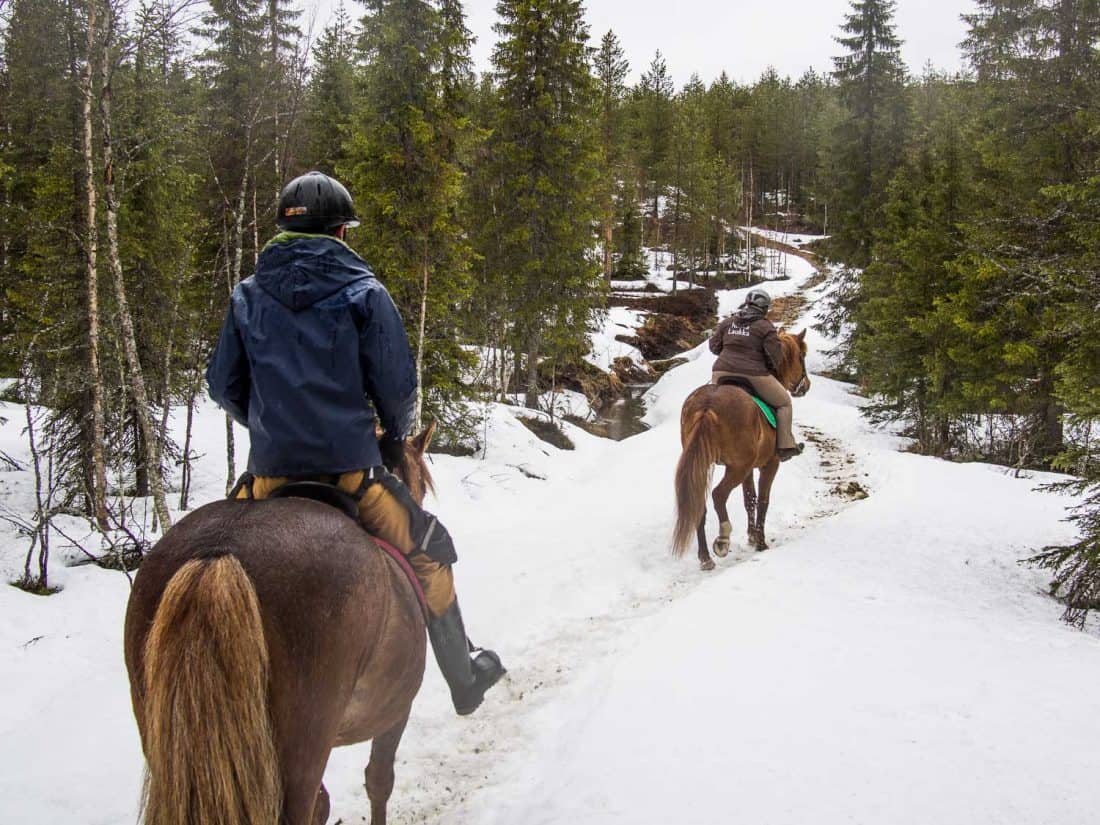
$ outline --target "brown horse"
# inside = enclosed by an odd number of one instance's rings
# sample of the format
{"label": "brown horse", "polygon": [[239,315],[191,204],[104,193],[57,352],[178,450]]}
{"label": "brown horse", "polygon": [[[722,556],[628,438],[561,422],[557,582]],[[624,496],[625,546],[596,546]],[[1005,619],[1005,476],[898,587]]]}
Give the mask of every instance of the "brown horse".
{"label": "brown horse", "polygon": [[[677,520],[673,538],[673,551],[678,556],[683,554],[694,531],[698,542],[698,554],[702,570],[712,570],[715,565],[707,550],[705,531],[706,508],[705,500],[714,464],[725,465],[725,473],[711,496],[720,521],[719,534],[714,543],[714,554],[723,558],[728,552],[732,529],[727,510],[727,500],[735,485],[741,484],[748,518],[748,539],[758,552],[767,549],[765,526],[771,487],[780,464],[776,451],[776,434],[747,392],[735,386],[707,384],[697,389],[684,401],[681,417],[682,454],[677,465],[675,480],[677,507]],[[804,331],[796,335],[779,332],[784,357],[777,370],[779,380],[797,398],[809,391],[810,382],[805,365],[806,347]],[[753,473],[754,468],[760,470],[758,496]]]}
{"label": "brown horse", "polygon": [[[138,573],[128,605],[125,626],[125,653],[134,710],[147,763],[143,822],[152,825],[324,825],[330,808],[322,778],[331,748],[373,739],[365,780],[373,825],[383,825],[394,781],[394,757],[425,670],[425,621],[415,590],[397,564],[380,550],[360,526],[335,508],[302,497],[254,501],[223,500],[203,506],[174,526],[148,555]],[[418,501],[433,484],[423,458],[434,427],[409,442],[400,474]]]}

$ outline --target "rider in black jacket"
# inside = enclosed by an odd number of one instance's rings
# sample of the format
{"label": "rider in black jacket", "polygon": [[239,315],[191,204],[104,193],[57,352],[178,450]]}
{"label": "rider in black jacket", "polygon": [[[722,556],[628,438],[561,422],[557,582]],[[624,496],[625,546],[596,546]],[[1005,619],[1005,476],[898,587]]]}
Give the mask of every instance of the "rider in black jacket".
{"label": "rider in black jacket", "polygon": [[[483,649],[473,659],[455,595],[451,565],[457,558],[446,530],[421,510],[395,478],[381,470],[385,458],[400,455],[414,420],[416,373],[404,327],[390,295],[361,258],[344,241],[346,227],[358,225],[350,195],[340,183],[317,171],[290,181],[279,199],[278,224],[282,230],[261,252],[254,275],[237,285],[207,375],[211,397],[250,432],[251,447],[248,468],[254,478],[242,494],[262,499],[290,480],[331,479],[344,491],[359,495],[359,517],[368,530],[404,552],[422,585],[433,617],[427,630],[458,714],[472,713],[480,704],[484,694],[505,672],[497,654]],[[386,435],[380,445],[375,436],[375,410]]]}

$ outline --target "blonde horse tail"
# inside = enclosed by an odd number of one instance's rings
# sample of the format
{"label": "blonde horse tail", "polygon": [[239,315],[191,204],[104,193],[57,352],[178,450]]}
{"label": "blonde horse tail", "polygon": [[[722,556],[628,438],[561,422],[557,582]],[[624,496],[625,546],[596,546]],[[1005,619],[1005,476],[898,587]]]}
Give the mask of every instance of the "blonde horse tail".
{"label": "blonde horse tail", "polygon": [[694,419],[689,426],[682,453],[677,465],[675,476],[677,515],[672,544],[673,553],[677,556],[682,556],[705,513],[706,499],[713,468],[719,456],[719,446],[717,442],[718,417],[714,411],[707,409],[694,414]]}
{"label": "blonde horse tail", "polygon": [[239,561],[231,555],[187,561],[171,578],[161,598],[144,647],[143,740],[148,766],[143,808],[145,825],[193,825],[198,822],[224,825],[278,825],[283,805],[279,766],[268,705],[269,657],[255,587]]}

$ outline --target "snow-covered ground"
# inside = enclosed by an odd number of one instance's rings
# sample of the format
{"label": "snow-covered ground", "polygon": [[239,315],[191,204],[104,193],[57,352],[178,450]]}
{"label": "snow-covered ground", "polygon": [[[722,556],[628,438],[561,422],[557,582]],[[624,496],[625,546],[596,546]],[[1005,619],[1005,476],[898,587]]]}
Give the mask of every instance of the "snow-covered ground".
{"label": "snow-covered ground", "polygon": [[602,370],[609,371],[615,359],[621,357],[627,357],[637,364],[643,364],[644,358],[636,347],[616,340],[617,335],[633,335],[648,313],[622,307],[611,307],[605,313],[602,325],[591,335],[592,349],[585,359]]}
{"label": "snow-covered ground", "polygon": [[773,241],[799,248],[827,238],[830,236],[781,231],[769,230],[756,227],[742,226],[738,229],[743,233],[749,233]]}
{"label": "snow-covered ground", "polygon": [[[703,346],[647,394],[649,431],[620,442],[603,441],[565,423],[577,450],[564,453],[536,439],[506,406],[490,408],[484,458],[433,457],[440,498],[432,502],[458,543],[457,585],[472,635],[500,652],[511,673],[473,718],[455,718],[436,667],[431,664],[398,756],[391,823],[421,823],[766,823],[1086,823],[1100,807],[1100,693],[1100,640],[1062,625],[1041,574],[1016,564],[1044,543],[1069,537],[1063,498],[1034,491],[1043,478],[1017,479],[990,465],[951,465],[899,451],[900,439],[867,425],[848,386],[819,377],[796,407],[796,426],[809,441],[805,456],[784,465],[773,492],[767,553],[738,548],[711,573],[700,572],[693,553],[678,561],[668,554],[680,405],[689,391],[707,380],[712,359]],[[54,569],[63,591],[47,599],[0,587],[0,823],[132,823],[142,767],[120,650],[127,578],[92,567],[62,568]],[[361,782],[369,745],[335,750],[325,773],[335,820],[357,824],[370,814]],[[200,412],[198,500],[216,499],[224,489],[223,418],[210,406]],[[0,405],[0,449],[24,457],[19,408]],[[0,501],[12,509],[29,507],[26,473],[0,473]],[[21,566],[22,541],[2,527],[0,561],[6,576]],[[774,294],[795,290],[814,273],[808,264],[791,256],[791,279],[772,284]],[[822,367],[820,335],[811,332],[811,370]],[[722,315],[739,305],[742,292],[720,294]],[[854,483],[870,494],[858,502],[837,491]],[[736,540],[744,534],[737,496],[731,502]]]}

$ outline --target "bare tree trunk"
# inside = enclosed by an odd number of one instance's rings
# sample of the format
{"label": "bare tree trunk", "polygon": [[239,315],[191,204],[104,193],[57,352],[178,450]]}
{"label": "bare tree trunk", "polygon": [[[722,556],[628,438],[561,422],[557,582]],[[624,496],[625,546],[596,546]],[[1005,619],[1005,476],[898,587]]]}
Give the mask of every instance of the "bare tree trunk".
{"label": "bare tree trunk", "polygon": [[[149,477],[154,501],[154,511],[163,531],[172,525],[166,499],[160,447],[151,417],[149,400],[138,352],[135,331],[129,307],[119,249],[118,230],[118,209],[115,190],[113,158],[112,113],[112,72],[110,68],[110,51],[113,40],[116,18],[108,0],[104,0],[108,17],[101,64],[100,111],[102,122],[104,189],[108,243],[108,259],[114,285],[123,343],[145,456],[150,467]],[[96,5],[99,0],[91,0],[90,7]]]}
{"label": "bare tree trunk", "polygon": [[746,249],[746,271],[747,281],[751,281],[752,277],[753,253],[753,238],[751,228],[752,228],[754,199],[755,193],[754,189],[753,170],[752,163],[750,159],[749,168],[749,184],[748,197],[746,203],[746,229],[745,233]]}
{"label": "bare tree trunk", "polygon": [[659,208],[659,190],[655,189],[653,201],[654,207],[654,236],[653,240],[654,260],[654,269],[659,268],[659,248],[661,239],[660,235],[661,223]]}
{"label": "bare tree trunk", "polygon": [[[245,167],[235,205],[233,246],[231,252],[227,257],[228,273],[228,291],[230,296],[240,280],[242,266],[244,235],[244,214],[246,206],[249,177],[249,168],[251,161],[251,126],[248,132],[248,144],[245,156]],[[232,419],[226,414],[227,492],[235,485],[237,477],[235,439]]]}
{"label": "bare tree trunk", "polygon": [[612,261],[613,227],[615,217],[614,210],[614,197],[612,196],[609,200],[605,211],[603,233],[603,266],[605,279],[609,282],[612,278]]}
{"label": "bare tree trunk", "polygon": [[421,266],[421,295],[418,328],[418,337],[415,363],[417,387],[415,413],[415,429],[419,432],[422,427],[423,399],[423,368],[425,345],[427,302],[430,275],[428,243],[426,238],[423,243]]}
{"label": "bare tree trunk", "polygon": [[165,349],[163,364],[163,381],[161,389],[161,398],[163,405],[159,433],[160,444],[167,446],[169,437],[169,423],[171,403],[171,373],[172,355],[182,294],[182,286],[183,276],[181,267],[177,272],[176,287],[173,299],[171,318]]}
{"label": "bare tree trunk", "polygon": [[92,409],[93,425],[92,442],[93,474],[92,495],[93,515],[101,532],[109,527],[106,503],[106,475],[104,394],[99,348],[98,253],[97,192],[95,182],[92,109],[93,93],[93,71],[98,39],[98,2],[91,2],[87,12],[87,56],[81,79],[83,131],[82,147],[86,193],[86,231],[84,242],[87,281],[89,366],[92,391]]}
{"label": "bare tree trunk", "polygon": [[680,207],[681,203],[682,181],[680,159],[677,159],[677,182],[673,221],[673,233],[671,244],[673,272],[672,283],[672,294],[676,294],[679,269],[679,240],[681,216]]}
{"label": "bare tree trunk", "polygon": [[191,450],[191,445],[193,430],[194,409],[196,400],[196,393],[192,391],[188,399],[185,431],[182,458],[181,484],[179,510],[184,511],[188,510],[192,471]]}
{"label": "bare tree trunk", "polygon": [[253,254],[253,261],[254,269],[258,264],[258,260],[260,252],[260,246],[258,216],[257,192],[254,187],[252,194],[252,236],[254,256]]}
{"label": "bare tree trunk", "polygon": [[529,340],[527,358],[527,375],[525,401],[525,406],[534,409],[538,407],[538,362],[539,344],[537,336],[533,335]]}

